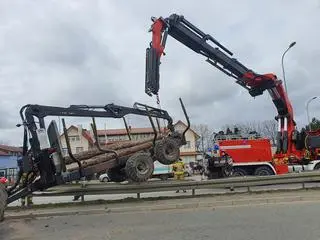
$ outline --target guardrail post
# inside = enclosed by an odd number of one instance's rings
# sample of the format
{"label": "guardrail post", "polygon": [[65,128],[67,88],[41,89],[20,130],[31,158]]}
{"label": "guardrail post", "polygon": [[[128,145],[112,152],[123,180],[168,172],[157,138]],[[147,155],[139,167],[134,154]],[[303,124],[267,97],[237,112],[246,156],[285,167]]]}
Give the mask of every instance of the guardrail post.
{"label": "guardrail post", "polygon": [[303,181],[302,185],[302,188],[305,189],[305,183]]}
{"label": "guardrail post", "polygon": [[[84,181],[81,182],[81,187],[82,189],[86,188],[86,182]],[[84,191],[81,195],[81,202],[84,202]]]}
{"label": "guardrail post", "polygon": [[137,195],[137,199],[140,199],[140,192],[138,192]]}
{"label": "guardrail post", "polygon": [[195,189],[192,189],[192,196],[195,196]]}

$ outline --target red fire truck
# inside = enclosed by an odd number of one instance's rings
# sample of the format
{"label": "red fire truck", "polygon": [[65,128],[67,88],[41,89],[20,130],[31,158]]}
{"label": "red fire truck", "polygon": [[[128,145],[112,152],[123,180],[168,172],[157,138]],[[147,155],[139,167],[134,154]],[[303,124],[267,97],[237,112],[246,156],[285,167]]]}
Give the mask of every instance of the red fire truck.
{"label": "red fire truck", "polygon": [[[273,150],[270,139],[259,136],[259,134],[255,133],[249,134],[217,134],[215,137],[215,144],[218,145],[219,149],[218,151],[224,151],[232,158],[233,162],[234,171],[233,175],[237,176],[252,175],[272,175],[279,174],[283,173],[280,168],[275,168],[273,160]],[[315,160],[307,162],[304,164],[289,163],[289,172],[310,171],[315,170],[320,168],[320,160]]]}

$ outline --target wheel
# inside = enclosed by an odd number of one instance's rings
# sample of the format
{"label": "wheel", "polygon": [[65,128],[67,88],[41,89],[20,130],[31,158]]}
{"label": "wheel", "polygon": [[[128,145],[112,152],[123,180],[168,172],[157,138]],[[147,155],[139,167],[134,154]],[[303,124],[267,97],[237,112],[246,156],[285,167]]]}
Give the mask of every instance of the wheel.
{"label": "wheel", "polygon": [[320,163],[317,163],[314,168],[314,170],[320,170]]}
{"label": "wheel", "polygon": [[151,177],[154,170],[154,164],[150,154],[146,153],[137,153],[133,155],[127,160],[127,162],[125,168],[126,176],[127,174],[128,178],[136,182],[142,182],[146,181]]}
{"label": "wheel", "polygon": [[233,176],[237,176],[235,177],[240,176],[244,176],[248,175],[248,173],[245,169],[236,167],[236,168],[233,169],[232,177]]}
{"label": "wheel", "polygon": [[4,185],[0,183],[0,222],[3,221],[4,217],[4,211],[6,207],[7,203],[7,193],[5,189],[5,186]]}
{"label": "wheel", "polygon": [[123,168],[124,167],[117,166],[119,167],[116,167],[109,169],[107,173],[109,178],[111,182],[122,182],[126,180],[126,174]]}
{"label": "wheel", "polygon": [[263,176],[274,175],[274,174],[271,168],[267,166],[261,166],[257,168],[256,168],[254,172],[254,175],[259,176]]}
{"label": "wheel", "polygon": [[179,145],[177,141],[171,138],[166,138],[156,143],[154,150],[154,154],[156,159],[161,163],[165,165],[169,165],[172,164],[178,160],[180,156],[180,150]]}
{"label": "wheel", "polygon": [[102,182],[108,182],[109,181],[108,177],[104,177],[102,180]]}

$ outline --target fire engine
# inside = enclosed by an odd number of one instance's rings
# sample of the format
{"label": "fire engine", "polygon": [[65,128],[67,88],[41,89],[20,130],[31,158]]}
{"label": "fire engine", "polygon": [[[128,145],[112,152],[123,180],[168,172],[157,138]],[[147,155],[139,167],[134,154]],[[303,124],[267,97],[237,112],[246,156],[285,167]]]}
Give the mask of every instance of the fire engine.
{"label": "fire engine", "polygon": [[[233,133],[225,134],[216,134],[214,138],[214,142],[215,146],[218,146],[218,155],[220,150],[224,151],[232,158],[233,162],[233,176],[258,175],[258,176],[267,175],[273,175],[278,174],[274,166],[273,157],[275,147],[272,146],[270,139],[263,137],[256,133],[243,134]],[[304,164],[288,164],[288,172],[311,171],[316,170],[320,168],[320,160],[314,160]]]}

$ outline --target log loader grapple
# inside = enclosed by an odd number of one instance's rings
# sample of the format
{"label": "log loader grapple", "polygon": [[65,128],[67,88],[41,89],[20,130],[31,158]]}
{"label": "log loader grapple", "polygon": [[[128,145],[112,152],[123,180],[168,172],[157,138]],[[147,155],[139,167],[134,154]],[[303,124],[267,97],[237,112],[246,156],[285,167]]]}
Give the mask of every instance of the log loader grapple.
{"label": "log loader grapple", "polygon": [[[173,121],[168,112],[164,110],[139,103],[135,103],[132,107],[128,107],[112,104],[100,106],[72,105],[69,107],[60,107],[37,105],[26,105],[21,108],[20,113],[22,123],[16,126],[23,127],[24,131],[22,161],[17,180],[14,185],[4,191],[3,186],[0,186],[0,212],[3,218],[4,206],[36,191],[42,191],[55,186],[79,180],[84,180],[96,173],[108,170],[108,172],[115,182],[127,179],[136,182],[142,182],[151,177],[154,169],[153,162],[157,161],[168,165],[178,160],[180,155],[180,147],[186,143],[185,134],[191,125],[183,103],[180,97],[180,103],[186,118],[188,125],[184,132],[176,132],[174,128]],[[145,116],[149,119],[154,133],[154,137],[148,140],[137,142],[137,146],[130,141],[122,146],[112,144],[104,147],[100,146],[97,131],[95,118],[112,118],[123,119],[126,127],[129,141],[131,137],[125,116],[130,114]],[[66,126],[65,119],[62,119],[64,134],[69,156],[63,156],[60,139],[60,134],[58,130],[56,122],[52,120],[46,129],[45,118],[49,116],[74,117],[87,117],[92,118],[92,122],[91,126],[95,140],[95,149],[89,151],[85,154],[89,159],[78,158],[77,154],[73,154],[71,150],[68,133]],[[168,124],[161,131],[159,119],[163,119]],[[23,173],[27,175],[25,182],[21,183],[21,177]]]}

